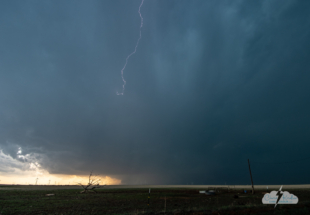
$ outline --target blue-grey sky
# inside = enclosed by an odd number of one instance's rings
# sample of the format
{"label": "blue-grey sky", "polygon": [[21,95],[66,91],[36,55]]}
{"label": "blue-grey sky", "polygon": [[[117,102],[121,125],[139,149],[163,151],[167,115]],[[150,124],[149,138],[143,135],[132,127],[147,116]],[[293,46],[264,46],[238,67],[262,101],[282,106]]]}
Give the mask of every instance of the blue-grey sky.
{"label": "blue-grey sky", "polygon": [[249,1],[211,0],[145,0],[140,10],[143,18],[142,36],[135,54],[131,56],[124,72],[124,77],[127,82],[123,97],[115,94],[122,89],[121,71],[128,55],[133,52],[139,36],[140,18],[138,10],[142,0],[78,0],[42,0],[22,1],[0,1],[0,144],[1,154],[0,175],[19,173],[29,170],[31,163],[37,162],[41,168],[52,174],[85,175],[91,171],[118,179],[124,184],[251,184],[247,163],[250,158],[254,184],[284,184],[309,183],[310,175],[307,171],[310,161],[280,164],[271,163],[291,161],[309,157],[310,125],[310,39],[310,1],[274,0]]}

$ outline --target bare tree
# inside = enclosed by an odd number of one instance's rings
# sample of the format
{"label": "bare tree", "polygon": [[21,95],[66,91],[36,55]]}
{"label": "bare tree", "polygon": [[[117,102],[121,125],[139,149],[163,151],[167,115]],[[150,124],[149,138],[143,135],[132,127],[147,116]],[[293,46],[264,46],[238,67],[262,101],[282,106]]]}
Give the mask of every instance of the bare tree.
{"label": "bare tree", "polygon": [[92,191],[96,193],[95,189],[104,187],[105,186],[107,185],[100,186],[100,182],[101,180],[102,179],[98,178],[98,175],[94,176],[93,174],[92,176],[92,172],[90,172],[89,179],[89,181],[87,185],[83,185],[80,183],[77,184],[81,186],[82,186],[84,190],[79,193],[86,193],[90,191]]}

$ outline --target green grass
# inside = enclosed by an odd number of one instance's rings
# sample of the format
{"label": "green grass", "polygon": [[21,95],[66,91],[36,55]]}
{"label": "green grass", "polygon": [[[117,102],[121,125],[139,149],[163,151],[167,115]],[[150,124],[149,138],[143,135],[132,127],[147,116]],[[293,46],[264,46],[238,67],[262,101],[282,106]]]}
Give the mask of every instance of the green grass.
{"label": "green grass", "polygon": [[[117,214],[121,215],[130,214],[164,214],[165,195],[166,197],[166,214],[210,214],[213,212],[216,214],[229,214],[233,211],[237,214],[268,214],[309,214],[310,202],[309,190],[301,190],[289,191],[299,197],[299,205],[278,205],[275,210],[273,205],[263,205],[261,201],[263,196],[262,192],[258,192],[254,195],[248,194],[237,194],[238,191],[228,193],[224,191],[214,196],[208,196],[198,193],[199,189],[151,189],[150,206],[147,205],[148,200],[148,189],[101,189],[96,193],[80,194],[81,189],[36,190],[32,189],[26,190],[9,189],[5,190],[0,190],[0,215],[19,214],[29,214],[33,215],[40,214],[57,214],[70,215],[83,214],[87,215],[98,214]],[[247,197],[234,199],[235,194]],[[45,196],[51,193],[56,194],[53,196]]]}

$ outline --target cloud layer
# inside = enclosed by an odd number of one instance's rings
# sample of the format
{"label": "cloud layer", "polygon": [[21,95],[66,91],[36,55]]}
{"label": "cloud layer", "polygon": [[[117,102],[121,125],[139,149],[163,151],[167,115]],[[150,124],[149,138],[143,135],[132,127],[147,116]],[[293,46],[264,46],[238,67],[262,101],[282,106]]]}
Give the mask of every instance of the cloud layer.
{"label": "cloud layer", "polygon": [[[255,183],[264,184],[306,183],[310,178],[303,170],[307,164],[261,165],[257,162],[272,163],[307,157],[309,134],[309,87],[310,76],[309,69],[310,3],[291,1],[175,1],[157,1],[145,0],[141,11],[144,21],[141,40],[136,54],[131,57],[124,72],[124,76],[127,82],[124,96],[117,96],[116,92],[121,90],[122,81],[120,72],[128,55],[132,52],[139,36],[140,18],[137,10],[142,1],[101,1],[17,1],[0,3],[0,136],[1,159],[6,164],[0,167],[2,173],[11,172],[15,169],[26,170],[18,152],[21,146],[24,155],[38,155],[40,167],[52,174],[85,175],[92,171],[121,180],[125,184],[153,183],[158,184],[249,184],[247,158],[252,161],[253,174]],[[280,176],[289,169],[289,177]]]}

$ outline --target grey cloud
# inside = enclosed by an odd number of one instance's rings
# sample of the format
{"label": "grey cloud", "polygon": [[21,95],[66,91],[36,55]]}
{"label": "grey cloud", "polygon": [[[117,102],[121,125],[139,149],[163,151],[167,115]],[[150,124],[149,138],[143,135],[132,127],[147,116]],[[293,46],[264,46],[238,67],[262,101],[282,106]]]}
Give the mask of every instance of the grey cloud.
{"label": "grey cloud", "polygon": [[[145,0],[141,10],[144,20],[141,40],[136,54],[131,57],[124,72],[127,83],[124,96],[117,96],[116,92],[122,88],[120,72],[125,63],[125,59],[133,50],[139,35],[140,18],[138,14],[139,1],[29,1],[1,2],[0,10],[0,145],[4,152],[15,158],[18,147],[22,147],[25,152],[41,154],[40,164],[52,174],[87,174],[91,167],[94,172],[119,177],[125,183],[231,183],[242,184],[247,183],[246,159],[276,161],[289,155],[293,158],[307,156],[309,136],[309,63],[309,3],[292,1],[153,1]],[[264,171],[271,172],[274,167],[254,170],[257,183],[265,183]],[[284,179],[277,178],[278,183],[303,183],[309,175]],[[301,174],[302,168],[294,170],[294,174]],[[235,177],[234,171],[243,172]],[[281,168],[275,174],[280,175]]]}

